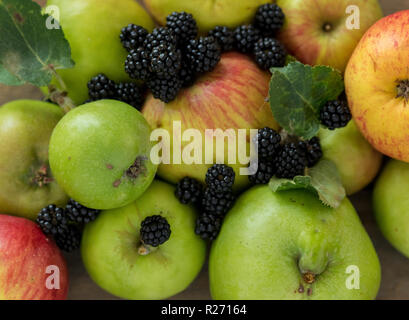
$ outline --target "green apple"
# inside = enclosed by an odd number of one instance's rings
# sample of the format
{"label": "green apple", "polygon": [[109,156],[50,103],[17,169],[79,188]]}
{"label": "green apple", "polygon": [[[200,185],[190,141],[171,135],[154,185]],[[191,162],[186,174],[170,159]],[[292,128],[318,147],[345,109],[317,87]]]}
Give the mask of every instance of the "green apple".
{"label": "green apple", "polygon": [[68,195],[85,206],[97,209],[111,209],[126,205],[137,199],[148,187],[153,180],[157,167],[150,160],[150,151],[153,144],[150,141],[150,127],[139,111],[127,104],[113,100],[100,100],[76,108],[65,115],[55,128],[51,136],[49,152],[50,165],[56,179]]}
{"label": "green apple", "polygon": [[[164,299],[176,294],[187,288],[197,275],[204,264],[206,253],[206,243],[194,234],[196,215],[192,207],[180,204],[174,195],[174,187],[163,182],[154,181],[148,190],[135,202],[125,207],[113,210],[103,211],[95,221],[86,226],[82,239],[81,250],[84,264],[92,279],[101,287],[111,293],[120,297],[131,299]],[[140,229],[141,223],[147,216],[160,215],[166,218],[171,227],[171,236],[167,241],[146,255],[141,254]]]}
{"label": "green apple", "polygon": [[249,23],[253,20],[255,14],[258,6],[272,2],[271,0],[220,0],[216,2],[212,0],[144,0],[145,5],[159,23],[164,25],[166,22],[166,17],[174,11],[180,12],[184,11],[192,14],[196,20],[200,31],[204,33],[219,25],[231,27],[235,27],[242,24]]}
{"label": "green apple", "polygon": [[321,129],[318,135],[320,139],[321,144],[325,158],[333,161],[337,166],[344,186],[348,195],[351,195],[361,190],[371,182],[376,176],[382,164],[382,154],[376,151],[362,135],[353,120],[344,128],[337,129],[332,131],[327,129]]}
{"label": "green apple", "polygon": [[408,195],[409,189],[409,164],[395,160],[390,160],[385,167],[376,184],[373,195],[374,210],[377,223],[384,236],[396,249],[409,258],[409,199]]}
{"label": "green apple", "polygon": [[51,203],[62,205],[68,200],[66,195],[54,179],[49,167],[48,150],[51,133],[58,122],[63,116],[63,112],[56,105],[40,101],[28,100],[19,100],[4,104],[0,109],[0,213],[9,214],[34,219],[42,208]]}
{"label": "green apple", "polygon": [[375,299],[379,288],[381,275],[379,261],[373,246],[354,209],[348,199],[344,200],[339,208],[335,209],[324,206],[314,194],[304,190],[285,191],[274,193],[266,186],[259,186],[251,189],[241,196],[226,217],[219,235],[212,247],[209,261],[210,284],[212,297],[218,299]]}
{"label": "green apple", "polygon": [[[71,46],[72,58],[75,62],[75,68],[57,71],[65,82],[69,96],[79,105],[88,99],[87,82],[94,76],[100,73],[104,73],[111,79],[115,81],[131,81],[124,70],[124,63],[127,53],[121,44],[119,37],[122,27],[132,23],[143,26],[150,31],[154,28],[154,23],[146,11],[135,0],[48,0],[47,5],[57,6],[59,11],[59,20],[65,35]],[[54,79],[53,84],[59,87],[59,82]]]}

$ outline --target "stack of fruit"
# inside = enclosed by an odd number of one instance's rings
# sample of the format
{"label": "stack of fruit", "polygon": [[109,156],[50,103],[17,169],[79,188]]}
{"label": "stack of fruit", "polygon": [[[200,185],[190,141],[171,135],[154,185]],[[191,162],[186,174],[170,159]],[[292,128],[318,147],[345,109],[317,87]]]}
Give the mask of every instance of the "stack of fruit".
{"label": "stack of fruit", "polygon": [[[85,269],[99,286],[114,295],[130,299],[164,299],[183,291],[193,282],[205,263],[207,245],[211,245],[209,265],[211,294],[216,299],[375,299],[380,285],[380,264],[370,239],[346,196],[360,191],[374,179],[381,167],[382,153],[409,162],[408,127],[409,75],[407,65],[397,67],[391,64],[408,56],[408,33],[401,30],[409,16],[408,10],[380,20],[362,35],[382,15],[376,0],[362,4],[367,10],[359,30],[353,30],[347,56],[339,58],[317,45],[310,51],[302,35],[308,34],[312,22],[299,24],[297,17],[314,2],[321,37],[329,37],[332,32],[342,32],[347,1],[334,1],[336,10],[326,14],[326,0],[256,1],[249,6],[224,0],[209,13],[185,1],[146,0],[146,6],[163,26],[156,27],[144,9],[132,0],[49,0],[48,5],[57,5],[62,29],[48,29],[49,18],[32,0],[9,0],[7,10],[16,12],[0,23],[14,29],[0,37],[0,82],[12,85],[31,83],[43,88],[49,102],[22,100],[7,103],[0,108],[0,256],[0,299],[65,299],[68,291],[67,267],[59,249],[70,253],[80,248]],[[405,211],[409,206],[399,189],[408,186],[409,165],[394,160],[388,165],[375,190],[375,208],[380,227],[396,247],[409,256],[405,235],[407,222],[405,214],[395,209],[397,202]],[[214,130],[211,139],[222,137],[223,154],[208,154],[209,130]],[[3,52],[3,41],[25,59],[11,63],[10,56]],[[255,148],[254,157],[243,163],[239,155]],[[158,163],[153,153],[159,150],[161,160],[172,159]],[[241,131],[245,132],[243,146],[238,145]],[[356,44],[358,45],[345,71],[345,67]],[[28,46],[25,38],[40,42]],[[20,278],[14,268],[23,270]],[[0,3],[0,15],[6,10]],[[384,115],[390,110],[390,122]],[[223,11],[233,10],[232,17]]]}

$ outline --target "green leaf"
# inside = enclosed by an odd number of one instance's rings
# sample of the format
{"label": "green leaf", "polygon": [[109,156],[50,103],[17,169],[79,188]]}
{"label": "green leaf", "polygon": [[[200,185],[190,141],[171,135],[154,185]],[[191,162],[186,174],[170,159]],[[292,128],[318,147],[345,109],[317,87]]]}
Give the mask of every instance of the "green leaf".
{"label": "green leaf", "polygon": [[296,176],[293,180],[273,178],[270,181],[269,186],[272,190],[274,192],[297,189],[305,189],[311,191],[317,195],[322,202],[324,204],[333,208],[339,207],[346,195],[345,189],[342,185],[341,179],[339,173],[335,164],[328,160],[322,160],[314,167],[310,169],[309,168],[306,176]]}
{"label": "green leaf", "polygon": [[297,62],[292,62],[285,67],[281,68],[271,68],[272,76],[270,83],[269,101],[274,116],[278,123],[290,134],[309,139],[315,136],[320,128],[319,114],[321,109],[327,101],[336,99],[344,91],[344,85],[342,77],[339,71],[326,66],[317,66],[313,67]]}
{"label": "green leaf", "polygon": [[48,29],[46,22],[50,15],[41,15],[41,7],[36,3],[30,0],[0,0],[0,82],[8,84],[13,83],[21,84],[26,83],[31,83],[37,86],[44,86],[50,83],[54,70],[74,67],[74,63],[71,59],[71,51],[68,43],[64,36],[62,29]]}

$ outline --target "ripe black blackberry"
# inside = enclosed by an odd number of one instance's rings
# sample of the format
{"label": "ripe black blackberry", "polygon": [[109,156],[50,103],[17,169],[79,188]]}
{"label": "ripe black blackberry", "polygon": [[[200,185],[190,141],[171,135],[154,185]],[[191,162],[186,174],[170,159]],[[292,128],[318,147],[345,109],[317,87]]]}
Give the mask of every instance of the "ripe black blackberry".
{"label": "ripe black blackberry", "polygon": [[232,191],[222,192],[217,192],[211,189],[212,188],[207,188],[203,194],[202,203],[202,211],[213,215],[224,216],[232,207],[235,201],[235,197]]}
{"label": "ripe black blackberry", "polygon": [[273,67],[281,67],[285,66],[287,53],[284,47],[278,40],[271,38],[261,38],[254,46],[254,52],[256,61],[260,67],[265,70],[268,70]]}
{"label": "ripe black blackberry", "polygon": [[116,99],[129,104],[130,105],[139,110],[142,108],[144,101],[144,93],[142,88],[136,84],[132,83],[128,82],[130,83],[121,83],[117,84],[115,89],[116,93],[115,92]]}
{"label": "ripe black blackberry", "polygon": [[123,46],[127,51],[130,51],[139,47],[142,46],[148,34],[148,32],[144,27],[137,25],[133,24],[129,24],[129,25],[121,29],[120,39]]}
{"label": "ripe black blackberry", "polygon": [[304,175],[304,171],[308,164],[307,154],[306,147],[304,142],[298,142],[296,143],[289,143],[284,145],[281,150],[276,160],[276,177],[281,178],[293,179],[296,175]]}
{"label": "ripe black blackberry", "polygon": [[261,38],[261,34],[259,30],[257,29],[252,25],[244,25],[237,27],[234,31],[234,36],[236,48],[241,52],[244,53],[249,53],[253,51],[255,43]]}
{"label": "ripe black blackberry", "polygon": [[160,44],[152,49],[151,56],[151,68],[152,72],[156,74],[157,77],[169,77],[176,76],[181,68],[182,58],[181,51],[171,44],[165,42]]}
{"label": "ripe black blackberry", "polygon": [[203,213],[197,218],[196,222],[195,233],[203,239],[205,240],[209,240],[211,241],[216,239],[220,231],[222,225],[223,219],[222,217],[215,215],[207,213]]}
{"label": "ripe black blackberry", "polygon": [[149,54],[151,53],[153,49],[161,44],[177,46],[177,39],[173,31],[170,29],[163,27],[158,27],[153,30],[152,33],[148,34],[143,44],[143,46]]}
{"label": "ripe black blackberry", "polygon": [[171,232],[170,226],[167,220],[163,217],[159,215],[154,215],[145,218],[142,222],[140,232],[141,240],[144,244],[156,247],[164,243],[170,238]]}
{"label": "ripe black blackberry", "polygon": [[86,224],[92,221],[94,221],[100,212],[100,210],[92,209],[86,207],[82,205],[76,201],[72,199],[71,198],[65,208],[65,210],[67,214],[68,219],[72,222],[82,224]]}
{"label": "ripe black blackberry", "polygon": [[224,164],[215,164],[207,170],[206,176],[205,180],[207,185],[212,191],[220,193],[227,192],[231,192],[235,179],[235,174],[234,170],[230,167]]}
{"label": "ripe black blackberry", "polygon": [[125,70],[128,75],[133,79],[138,79],[146,81],[150,75],[150,56],[149,52],[145,49],[140,47],[135,50],[132,50],[127,57],[125,63]]}
{"label": "ripe black blackberry", "polygon": [[67,252],[71,252],[76,250],[80,248],[81,238],[81,233],[78,228],[74,225],[70,225],[66,231],[65,233],[55,235],[54,239],[58,247],[62,250]]}
{"label": "ripe black blackberry", "polygon": [[332,130],[339,128],[345,127],[349,122],[352,118],[347,102],[343,100],[333,100],[335,101],[330,101],[326,103],[326,104],[322,109],[320,115],[320,119],[321,123],[329,129]]}
{"label": "ripe black blackberry", "polygon": [[200,73],[209,72],[213,70],[216,66],[220,60],[221,56],[221,49],[218,43],[215,38],[211,37],[202,37],[195,40],[191,40],[187,46],[186,51],[186,56],[188,61],[192,66],[196,72]]}
{"label": "ripe black blackberry", "polygon": [[182,87],[189,87],[194,84],[194,83],[196,79],[196,73],[192,66],[184,59],[182,57],[182,64],[181,68],[179,72],[179,77],[182,82]]}
{"label": "ripe black blackberry", "polygon": [[56,206],[55,204],[51,204],[41,210],[36,219],[36,222],[41,228],[44,233],[53,235],[62,234],[66,232],[68,228],[68,220],[67,215],[64,209]]}
{"label": "ripe black blackberry", "polygon": [[276,156],[280,149],[281,138],[280,134],[273,129],[266,127],[262,129],[259,129],[256,138],[256,142],[258,146],[258,157],[262,159],[272,158]]}
{"label": "ripe black blackberry", "polygon": [[307,153],[308,167],[312,167],[317,164],[322,157],[323,156],[323,152],[321,147],[319,138],[318,137],[314,137],[306,142]]}
{"label": "ripe black blackberry", "polygon": [[167,21],[166,26],[171,29],[177,38],[180,45],[186,44],[188,41],[196,38],[198,33],[198,29],[196,21],[191,14],[184,12],[174,12],[167,17]]}
{"label": "ripe black blackberry", "polygon": [[190,203],[195,204],[199,202],[201,198],[203,190],[203,187],[201,183],[193,178],[186,177],[181,180],[180,180],[176,186],[175,195],[179,201],[183,204],[188,204]]}
{"label": "ripe black blackberry", "polygon": [[208,34],[208,36],[214,37],[219,44],[221,48],[221,51],[224,52],[231,51],[234,47],[234,31],[229,28],[225,26],[216,26],[215,28],[211,30]]}
{"label": "ripe black blackberry", "polygon": [[257,28],[267,35],[272,35],[281,29],[284,23],[285,16],[282,10],[278,5],[274,4],[265,4],[258,7],[255,18],[254,23]]}
{"label": "ripe black blackberry", "polygon": [[114,98],[115,92],[115,85],[114,81],[110,80],[106,75],[102,74],[98,74],[98,75],[94,77],[89,81],[87,85],[90,99],[94,101],[97,100],[106,99],[110,99]]}
{"label": "ripe black blackberry", "polygon": [[173,101],[177,96],[182,86],[182,81],[178,78],[180,77],[160,78],[154,77],[147,81],[147,85],[151,91],[154,97],[161,100],[166,103]]}
{"label": "ripe black blackberry", "polygon": [[276,167],[274,162],[273,160],[261,159],[259,158],[258,166],[258,170],[257,171],[254,175],[250,175],[249,177],[249,181],[253,184],[268,184],[271,179],[274,175],[276,171]]}

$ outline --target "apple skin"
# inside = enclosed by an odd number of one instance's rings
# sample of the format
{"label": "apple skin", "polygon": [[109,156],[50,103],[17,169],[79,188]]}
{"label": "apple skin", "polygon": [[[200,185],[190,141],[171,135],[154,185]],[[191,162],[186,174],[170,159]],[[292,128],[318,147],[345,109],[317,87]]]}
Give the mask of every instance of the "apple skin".
{"label": "apple skin", "polygon": [[64,205],[68,199],[65,193],[55,180],[45,184],[38,184],[33,181],[37,171],[45,166],[48,178],[53,179],[49,166],[48,155],[49,140],[54,127],[63,116],[61,109],[56,105],[40,101],[30,100],[16,100],[0,107],[0,148],[2,152],[0,159],[0,213],[9,214],[34,219],[42,208],[51,203],[58,205]]}
{"label": "apple skin", "polygon": [[[379,288],[381,275],[379,261],[373,246],[354,209],[347,198],[337,210],[324,206],[313,193],[303,190],[284,191],[277,193],[272,192],[268,186],[257,186],[244,193],[238,200],[225,219],[219,236],[212,244],[209,265],[211,295],[216,300],[280,299],[375,299]],[[360,269],[360,289],[347,289],[346,282],[350,274],[346,274],[346,268],[352,264]],[[315,275],[315,281],[310,285],[305,282],[303,274],[309,272]]]}
{"label": "apple skin", "polygon": [[393,14],[379,21],[369,29],[357,47],[348,65],[345,75],[346,91],[351,111],[359,128],[367,140],[379,151],[398,160],[409,162],[409,109],[404,97],[398,98],[397,81],[409,80],[408,58],[409,54],[409,32],[407,26],[409,22],[409,9]]}
{"label": "apple skin", "polygon": [[232,28],[247,23],[251,23],[258,7],[266,3],[271,3],[271,0],[221,0],[217,1],[217,5],[213,0],[144,0],[144,3],[148,10],[160,24],[165,25],[167,15],[168,15],[175,11],[179,12],[184,11],[192,14],[196,20],[201,33],[205,33],[217,26],[224,25]]}
{"label": "apple skin", "polygon": [[404,255],[409,258],[409,240],[408,236],[409,228],[409,199],[408,195],[409,185],[409,164],[395,160],[390,160],[379,177],[376,183],[373,195],[373,200],[375,216],[378,226],[387,240],[399,251]]}
{"label": "apple skin", "polygon": [[[72,58],[75,62],[74,68],[57,71],[65,82],[67,91],[76,104],[82,104],[89,98],[87,84],[90,79],[98,74],[103,73],[116,82],[131,80],[124,70],[124,64],[127,54],[120,41],[119,36],[122,28],[131,23],[143,26],[149,31],[153,29],[154,23],[147,12],[134,0],[48,0],[47,5],[57,5],[60,13],[60,22],[66,38],[70,44],[71,48]],[[52,83],[61,89],[55,78]]]}
{"label": "apple skin", "polygon": [[[230,129],[247,129],[259,129],[267,126],[278,130],[278,124],[274,119],[269,104],[265,100],[268,95],[270,75],[260,70],[254,62],[247,56],[237,53],[228,53],[223,55],[220,62],[214,71],[199,78],[192,87],[182,90],[176,100],[167,104],[149,95],[142,111],[146,119],[153,129],[159,128],[167,130],[173,138],[173,121],[181,121],[182,134],[186,129],[197,128],[205,137],[205,130],[219,128],[223,130]],[[159,164],[158,175],[170,182],[175,183],[187,176],[194,178],[204,182],[206,171],[212,165],[206,164],[172,164],[173,154],[173,144],[171,138],[171,164]],[[238,163],[231,165],[236,173],[236,179],[235,188],[241,189],[249,185],[248,176],[239,174],[239,168],[244,166]],[[228,152],[226,139],[225,148],[226,160]],[[183,149],[190,142],[182,142]],[[204,155],[204,137],[202,142]]]}
{"label": "apple skin", "polygon": [[[206,253],[206,244],[194,233],[196,214],[193,207],[181,204],[174,195],[175,187],[160,181],[154,181],[148,190],[135,202],[125,207],[113,210],[103,211],[95,221],[87,224],[82,238],[81,249],[84,264],[92,279],[101,287],[114,295],[129,299],[164,299],[172,296],[186,289],[199,273],[205,261]],[[168,241],[159,246],[156,250],[144,256],[138,254],[140,225],[146,217],[159,214],[167,219],[171,228],[171,235]]]}
{"label": "apple skin", "polygon": [[[352,0],[277,0],[277,4],[282,8],[286,16],[286,21],[282,30],[279,34],[279,39],[283,42],[290,53],[303,63],[313,65],[328,65],[341,71],[344,72],[350,57],[359,41],[365,32],[369,27],[383,16],[382,10],[377,0],[356,1]],[[360,12],[360,29],[349,30],[346,25],[346,21],[350,15],[346,13],[346,8],[351,5],[359,6]],[[323,31],[324,23],[333,23],[333,30],[329,32]]]}
{"label": "apple skin", "polygon": [[322,128],[318,134],[323,152],[325,158],[334,162],[337,166],[344,186],[348,195],[351,195],[361,190],[369,184],[377,175],[381,166],[383,156],[370,145],[361,134],[353,119],[346,127],[337,129],[332,131],[328,129]]}
{"label": "apple skin", "polygon": [[[49,155],[51,168],[57,181],[70,197],[90,208],[99,209],[111,209],[126,205],[134,201],[147,189],[154,178],[157,167],[150,160],[150,150],[153,144],[150,140],[150,127],[139,111],[125,103],[113,100],[99,100],[76,108],[66,114],[53,131],[50,141]],[[135,179],[128,176],[126,172],[135,162],[138,157],[143,157],[144,172],[140,173]]]}
{"label": "apple skin", "polygon": [[[27,219],[0,214],[0,300],[62,300],[66,299],[68,290],[68,270],[64,259],[60,251],[53,241],[45,236],[37,225],[33,222]],[[46,268],[52,265],[57,266],[59,270],[60,289],[48,289],[46,286],[46,279],[56,273],[46,273]]]}

